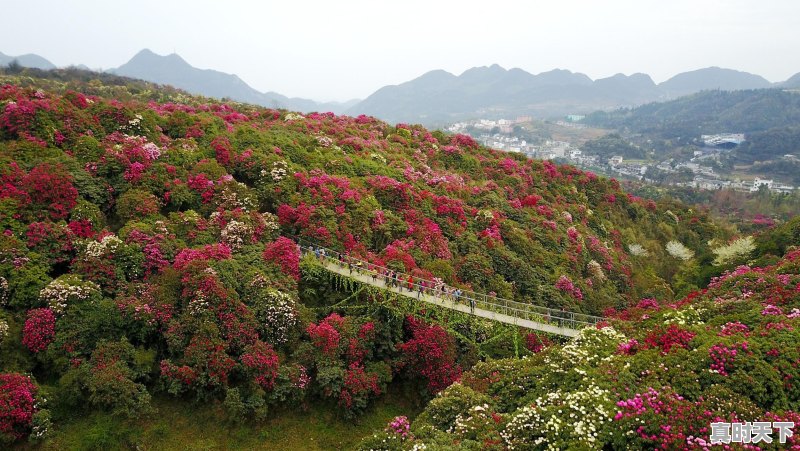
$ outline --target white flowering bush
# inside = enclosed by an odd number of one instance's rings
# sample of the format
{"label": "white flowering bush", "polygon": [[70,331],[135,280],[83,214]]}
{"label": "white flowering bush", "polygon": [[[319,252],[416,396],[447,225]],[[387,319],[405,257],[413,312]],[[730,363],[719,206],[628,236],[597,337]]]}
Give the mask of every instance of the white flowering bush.
{"label": "white flowering bush", "polygon": [[208,311],[210,307],[210,303],[202,291],[197,291],[193,297],[190,300],[187,306],[187,310],[190,315],[195,317],[203,315],[204,313]]}
{"label": "white flowering bush", "polygon": [[320,146],[325,147],[327,147],[325,148],[332,146],[334,142],[332,138],[325,136],[317,136],[315,137]]}
{"label": "white flowering bush", "polygon": [[231,219],[221,231],[221,241],[235,251],[239,249],[252,238],[253,230],[250,226],[242,222]]}
{"label": "white flowering bush", "polygon": [[270,172],[270,175],[273,181],[278,182],[282,180],[287,176],[288,170],[288,163],[282,160],[281,161],[277,161],[273,163],[272,168]]}
{"label": "white flowering bush", "polygon": [[54,313],[59,314],[63,313],[68,306],[75,303],[89,300],[100,294],[100,287],[90,281],[84,281],[78,275],[72,274],[67,274],[59,277],[51,282],[39,292],[40,300],[47,303]]}
{"label": "white flowering bush", "polygon": [[486,395],[477,392],[471,388],[466,386],[459,382],[455,382],[438,394],[428,405],[423,413],[416,420],[416,425],[428,425],[441,431],[446,432],[452,432],[459,417],[463,419],[467,417],[471,409],[477,405],[487,405],[490,400]]}
{"label": "white flowering bush", "polygon": [[292,335],[292,331],[298,326],[299,322],[296,301],[288,294],[270,287],[266,278],[259,275],[251,281],[246,301],[251,307],[259,324],[258,329],[264,340],[275,346],[287,344]]}
{"label": "white flowering bush", "polygon": [[280,227],[278,217],[274,214],[268,212],[260,213],[262,224],[266,231],[273,232],[278,231]]}
{"label": "white flowering bush", "polygon": [[678,241],[672,240],[667,243],[665,247],[667,252],[673,257],[684,261],[688,261],[694,257],[694,252]]}
{"label": "white flowering bush", "polygon": [[386,164],[387,161],[386,158],[379,154],[375,153],[371,153],[370,156],[372,159],[380,162],[384,164]]}
{"label": "white flowering bush", "polygon": [[248,211],[256,209],[257,205],[257,199],[248,186],[240,182],[230,180],[222,181],[223,184],[219,195],[220,205],[226,210],[234,210],[238,208]]}
{"label": "white flowering bush", "polygon": [[632,256],[641,257],[646,257],[650,255],[648,250],[643,247],[643,246],[639,244],[634,243],[628,245],[629,252]]}
{"label": "white flowering bush", "polygon": [[8,301],[9,293],[9,286],[8,282],[4,277],[0,276],[0,308],[6,305]]}
{"label": "white flowering bush", "polygon": [[460,414],[456,417],[453,427],[447,432],[457,435],[463,439],[476,440],[486,434],[486,432],[496,428],[497,424],[501,419],[501,416],[495,413],[489,405],[485,404],[474,406],[466,412]]}
{"label": "white flowering bush", "polygon": [[487,221],[491,221],[494,219],[494,215],[493,211],[489,209],[484,209],[486,210],[479,210],[475,218],[477,220]]}
{"label": "white flowering bush", "polygon": [[586,327],[571,341],[562,347],[560,352],[550,354],[546,357],[546,361],[554,372],[563,373],[573,371],[583,376],[587,374],[587,369],[597,367],[600,363],[612,359],[620,344],[626,340],[625,335],[618,332],[612,327],[606,327],[599,329],[592,327]]}
{"label": "white flowering bush", "polygon": [[116,235],[105,235],[100,241],[92,240],[86,243],[84,254],[86,257],[95,258],[114,253],[123,243]]}
{"label": "white flowering bush", "polygon": [[699,310],[691,305],[680,310],[668,310],[663,313],[664,324],[671,324],[684,325],[688,326],[691,325],[704,324],[700,317],[704,310]]}
{"label": "white flowering bush", "polygon": [[0,318],[0,345],[8,335],[9,331],[9,327],[8,323],[4,319]]}
{"label": "white flowering bush", "polygon": [[509,449],[531,449],[536,448],[557,450],[562,449],[602,449],[608,438],[603,425],[612,421],[612,412],[613,404],[608,391],[590,383],[585,389],[571,392],[554,391],[536,399],[532,405],[524,407],[513,414],[512,418],[501,433],[504,442]]}
{"label": "white flowering bush", "polygon": [[681,221],[680,220],[671,210],[668,210],[664,213],[669,217],[677,224]]}
{"label": "white flowering bush", "polygon": [[305,119],[305,118],[302,114],[290,112],[285,115],[284,120],[287,121],[292,121],[301,120]]}
{"label": "white flowering bush", "polygon": [[595,260],[591,260],[587,265],[587,271],[590,275],[595,281],[600,282],[606,280],[606,276],[603,270],[601,265]]}
{"label": "white flowering bush", "polygon": [[716,256],[713,264],[716,266],[726,265],[736,263],[748,258],[756,248],[756,245],[752,236],[749,236],[737,239],[730,243],[711,250]]}

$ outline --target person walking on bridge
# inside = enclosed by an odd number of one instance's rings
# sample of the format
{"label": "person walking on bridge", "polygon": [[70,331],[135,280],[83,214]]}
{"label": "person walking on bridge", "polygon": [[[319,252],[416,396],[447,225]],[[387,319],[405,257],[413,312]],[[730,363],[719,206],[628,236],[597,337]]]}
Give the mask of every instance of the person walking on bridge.
{"label": "person walking on bridge", "polygon": [[471,314],[473,314],[474,316],[475,310],[475,299],[472,297],[470,297],[469,300],[470,304],[470,308]]}

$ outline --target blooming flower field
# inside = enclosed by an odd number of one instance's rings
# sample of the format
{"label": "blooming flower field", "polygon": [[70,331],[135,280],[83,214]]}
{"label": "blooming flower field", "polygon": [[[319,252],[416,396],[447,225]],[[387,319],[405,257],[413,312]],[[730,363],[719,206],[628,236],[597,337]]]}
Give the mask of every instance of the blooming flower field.
{"label": "blooming flower field", "polygon": [[[356,417],[393,384],[405,384],[430,403],[429,423],[398,418],[381,433],[397,446],[456,445],[449,437],[497,448],[552,444],[587,448],[626,444],[682,446],[703,434],[700,420],[750,413],[790,416],[796,407],[794,330],[798,309],[794,256],[787,257],[781,270],[740,268],[686,299],[679,295],[703,280],[696,263],[714,259],[710,242],[732,244],[714,249],[722,263],[741,258],[753,243],[733,241],[730,231],[715,226],[704,213],[673,202],[657,203],[623,193],[618,182],[576,169],[487,149],[465,135],[452,136],[407,124],[389,125],[373,118],[294,113],[192,97],[164,88],[143,89],[133,82],[112,85],[53,77],[0,77],[0,442],[47,439],[51,418],[57,424],[76,412],[98,411],[133,419],[151,414],[151,394],[180,396],[217,404],[236,420],[263,419],[274,405],[300,409],[314,402],[332,402],[348,417]],[[589,331],[561,349],[548,339],[489,323],[441,315],[332,277],[299,256],[294,236],[421,279],[558,309],[613,316],[608,327]],[[724,398],[742,408],[704,411],[708,399]],[[673,424],[658,401],[688,412]],[[480,359],[532,355],[527,360],[489,360],[471,369]],[[640,428],[628,410],[654,418]],[[670,430],[649,430],[662,419]],[[46,405],[42,391],[56,394]],[[749,375],[770,386],[761,390]]]}

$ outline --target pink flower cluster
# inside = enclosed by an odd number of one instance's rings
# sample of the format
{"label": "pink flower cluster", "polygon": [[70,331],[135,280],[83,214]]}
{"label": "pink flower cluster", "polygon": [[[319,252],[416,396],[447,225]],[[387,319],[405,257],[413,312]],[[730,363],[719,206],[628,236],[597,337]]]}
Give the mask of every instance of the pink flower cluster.
{"label": "pink flower cluster", "polygon": [[727,377],[732,365],[739,351],[747,351],[748,347],[747,341],[741,343],[730,346],[726,346],[722,344],[716,344],[709,349],[709,356],[711,360],[710,367],[712,371]]}
{"label": "pink flower cluster", "polygon": [[343,323],[343,318],[335,313],[333,313],[318,324],[310,323],[306,329],[306,331],[315,347],[320,350],[327,356],[331,357],[335,357],[338,353],[341,335],[339,329]]}
{"label": "pink flower cluster", "polygon": [[718,336],[729,336],[737,334],[742,334],[745,336],[749,336],[749,330],[748,326],[737,321],[738,322],[728,322],[722,326]]}
{"label": "pink flower cluster", "polygon": [[623,418],[633,416],[638,416],[644,414],[648,409],[652,409],[659,414],[665,404],[659,400],[659,392],[651,387],[643,394],[636,393],[634,397],[626,400],[617,401],[616,406],[622,409],[616,413],[614,420],[618,421]]}
{"label": "pink flower cluster", "polygon": [[406,416],[397,416],[388,423],[386,428],[386,432],[392,433],[399,436],[404,439],[410,437],[410,422]]}
{"label": "pink flower cluster", "polygon": [[628,342],[620,343],[617,349],[617,354],[628,355],[634,355],[638,352],[640,343],[635,339],[630,339]]}
{"label": "pink flower cluster", "polygon": [[657,300],[653,298],[646,298],[640,300],[637,305],[637,308],[644,309],[657,309],[659,308],[659,304]]}
{"label": "pink flower cluster", "polygon": [[562,275],[558,280],[555,285],[556,288],[571,295],[574,298],[578,300],[583,300],[583,294],[579,287],[575,286],[568,276]]}
{"label": "pink flower cluster", "polygon": [[353,400],[357,397],[360,398],[370,394],[381,395],[381,390],[378,384],[378,374],[370,372],[365,372],[363,365],[357,362],[354,362],[349,365],[344,377],[344,385],[339,396],[339,404],[348,409],[352,408],[354,404]]}
{"label": "pink flower cluster", "polygon": [[779,316],[784,314],[783,310],[779,307],[769,304],[761,311],[761,316]]}
{"label": "pink flower cluster", "polygon": [[456,350],[454,341],[440,325],[429,325],[410,316],[405,319],[413,335],[410,340],[397,346],[403,355],[404,362],[409,370],[415,375],[427,380],[428,391],[433,394],[437,393],[459,379],[461,375],[461,370],[456,361]]}

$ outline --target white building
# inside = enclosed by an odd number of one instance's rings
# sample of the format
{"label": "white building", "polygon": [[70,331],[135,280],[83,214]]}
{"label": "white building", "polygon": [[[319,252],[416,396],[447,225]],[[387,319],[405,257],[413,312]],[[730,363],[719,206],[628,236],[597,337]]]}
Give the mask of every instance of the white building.
{"label": "white building", "polygon": [[750,189],[751,192],[757,192],[760,188],[761,186],[765,186],[766,188],[771,190],[773,186],[774,182],[772,179],[766,180],[768,179],[764,179],[756,178],[751,188]]}

